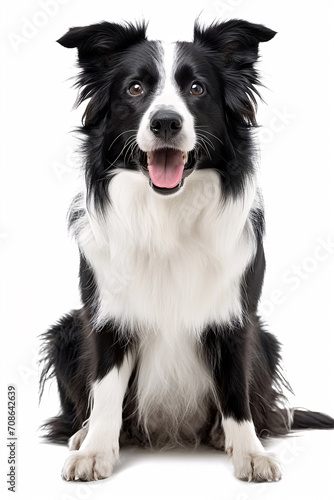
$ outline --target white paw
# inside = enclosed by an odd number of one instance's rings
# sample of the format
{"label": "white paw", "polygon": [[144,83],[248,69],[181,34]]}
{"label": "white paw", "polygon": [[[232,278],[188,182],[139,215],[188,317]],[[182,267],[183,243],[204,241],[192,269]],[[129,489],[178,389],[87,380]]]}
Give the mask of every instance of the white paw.
{"label": "white paw", "polygon": [[78,431],[70,438],[69,443],[69,450],[79,450],[88,432],[88,428],[82,428]]}
{"label": "white paw", "polygon": [[282,476],[282,472],[280,464],[274,456],[268,453],[262,452],[258,452],[254,453],[244,454],[238,456],[238,454],[233,453],[233,460],[235,468],[235,474],[237,478],[250,481],[262,482],[265,481],[271,482],[280,480]]}
{"label": "white paw", "polygon": [[110,477],[113,471],[113,467],[116,461],[116,457],[111,453],[107,454],[103,453],[99,453],[75,451],[71,451],[65,462],[62,472],[62,478],[68,481],[75,480],[92,481]]}

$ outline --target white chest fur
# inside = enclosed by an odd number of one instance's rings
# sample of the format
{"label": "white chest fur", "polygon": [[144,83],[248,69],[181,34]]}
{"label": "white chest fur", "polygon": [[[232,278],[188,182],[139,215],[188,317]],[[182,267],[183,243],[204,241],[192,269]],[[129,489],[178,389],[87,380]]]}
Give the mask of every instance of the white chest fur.
{"label": "white chest fur", "polygon": [[255,188],[250,184],[240,199],[222,202],[217,174],[212,171],[196,171],[187,179],[182,192],[177,196],[165,198],[153,192],[149,187],[146,179],[141,173],[121,171],[110,184],[111,204],[104,218],[97,215],[91,210],[80,223],[78,234],[79,246],[94,270],[98,287],[100,307],[96,320],[99,325],[112,317],[129,327],[150,326],[168,331],[169,336],[181,328],[194,331],[201,330],[206,324],[214,322],[226,322],[241,318],[240,279],[254,252],[254,237],[248,217],[255,195]]}

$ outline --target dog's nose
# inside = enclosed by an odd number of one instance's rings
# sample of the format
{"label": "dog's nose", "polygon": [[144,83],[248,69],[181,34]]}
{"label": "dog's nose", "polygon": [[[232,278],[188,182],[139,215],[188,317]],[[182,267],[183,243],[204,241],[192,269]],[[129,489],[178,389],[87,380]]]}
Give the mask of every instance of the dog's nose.
{"label": "dog's nose", "polygon": [[166,110],[158,110],[152,117],[150,123],[150,128],[153,133],[158,137],[165,140],[165,141],[169,141],[171,138],[179,133],[182,127],[182,117],[175,112]]}

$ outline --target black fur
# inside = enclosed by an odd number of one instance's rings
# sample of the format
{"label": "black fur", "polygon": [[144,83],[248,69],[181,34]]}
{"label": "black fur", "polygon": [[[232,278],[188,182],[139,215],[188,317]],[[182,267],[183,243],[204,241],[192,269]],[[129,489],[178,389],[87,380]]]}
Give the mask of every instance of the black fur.
{"label": "black fur", "polygon": [[47,436],[50,441],[61,443],[66,443],[71,436],[80,428],[88,416],[89,380],[89,367],[85,361],[85,348],[90,338],[85,336],[85,329],[81,311],[72,311],[46,332],[43,336],[42,358],[44,365],[41,375],[40,395],[42,395],[46,381],[51,378],[56,377],[61,405],[61,414],[49,420],[43,427],[48,430]]}

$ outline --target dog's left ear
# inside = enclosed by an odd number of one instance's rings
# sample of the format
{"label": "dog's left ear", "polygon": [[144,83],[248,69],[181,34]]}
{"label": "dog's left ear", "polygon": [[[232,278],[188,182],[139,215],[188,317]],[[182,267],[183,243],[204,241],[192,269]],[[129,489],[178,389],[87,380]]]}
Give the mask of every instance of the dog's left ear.
{"label": "dog's left ear", "polygon": [[242,20],[232,20],[220,23],[215,23],[205,28],[200,27],[198,23],[195,24],[194,33],[194,43],[209,48],[208,57],[214,56],[220,66],[224,85],[224,92],[227,109],[227,113],[233,113],[243,125],[256,125],[256,97],[259,93],[255,86],[260,84],[254,64],[257,60],[259,43],[269,41],[275,36],[276,32],[262,25],[250,23]]}
{"label": "dog's left ear", "polygon": [[241,20],[231,20],[220,23],[214,23],[206,28],[201,28],[198,23],[195,24],[194,33],[194,42],[209,45],[214,49],[219,51],[227,64],[237,60],[246,59],[250,62],[255,62],[258,56],[258,47],[259,43],[269,41],[275,36],[276,32],[260,24],[256,24]]}

